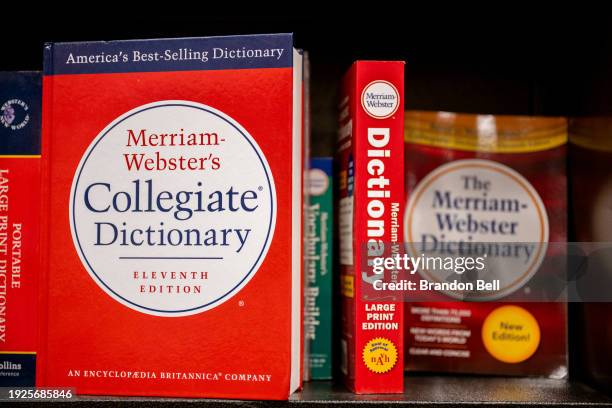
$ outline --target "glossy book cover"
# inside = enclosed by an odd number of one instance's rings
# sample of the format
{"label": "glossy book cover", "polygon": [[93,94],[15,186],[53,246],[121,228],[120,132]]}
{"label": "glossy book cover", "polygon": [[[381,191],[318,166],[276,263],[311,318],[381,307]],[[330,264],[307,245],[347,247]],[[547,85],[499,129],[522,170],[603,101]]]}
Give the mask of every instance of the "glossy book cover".
{"label": "glossy book cover", "polygon": [[75,387],[79,394],[182,396],[264,399],[285,399],[300,386],[301,359],[302,111],[302,60],[290,34],[248,36],[47,44],[45,51],[43,90],[43,126],[45,206],[43,300],[41,362],[38,373],[39,386]]}

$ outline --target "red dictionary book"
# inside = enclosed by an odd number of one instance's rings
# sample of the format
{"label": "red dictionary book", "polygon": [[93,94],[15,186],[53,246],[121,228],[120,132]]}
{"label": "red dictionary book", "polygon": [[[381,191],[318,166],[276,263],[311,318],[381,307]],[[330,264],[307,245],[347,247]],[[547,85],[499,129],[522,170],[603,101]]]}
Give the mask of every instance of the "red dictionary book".
{"label": "red dictionary book", "polygon": [[40,265],[40,236],[41,196],[40,192],[41,162],[40,150],[41,100],[41,72],[0,72],[0,387],[34,387],[37,344],[37,290]]}
{"label": "red dictionary book", "polygon": [[396,280],[398,275],[386,270],[383,276],[372,272],[372,258],[390,256],[400,252],[401,244],[399,230],[404,188],[403,169],[403,118],[404,62],[358,61],[353,65],[344,78],[339,121],[339,140],[337,157],[338,175],[338,222],[342,327],[341,332],[341,370],[347,386],[356,393],[403,393],[403,306],[401,298],[383,298],[373,289],[375,280]]}
{"label": "red dictionary book", "polygon": [[43,245],[44,266],[40,363],[37,374],[39,386],[74,387],[79,394],[212,397],[254,399],[285,399],[301,385],[302,271],[302,59],[289,34],[54,44],[46,45],[43,86],[44,206],[46,217]]}

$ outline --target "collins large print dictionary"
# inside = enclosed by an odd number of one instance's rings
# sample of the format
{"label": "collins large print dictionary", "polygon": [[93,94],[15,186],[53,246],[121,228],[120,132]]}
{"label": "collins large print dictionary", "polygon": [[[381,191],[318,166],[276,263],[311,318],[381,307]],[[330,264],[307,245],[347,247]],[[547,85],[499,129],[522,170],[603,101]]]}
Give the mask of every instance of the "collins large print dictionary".
{"label": "collins large print dictionary", "polygon": [[0,303],[0,387],[19,386],[34,386],[36,360],[37,316],[36,306],[38,279],[40,264],[40,225],[41,205],[40,184],[41,158],[40,154],[41,98],[41,72],[0,72]]}
{"label": "collins large print dictionary", "polygon": [[262,399],[285,399],[300,386],[301,361],[302,141],[302,59],[289,34],[79,43],[56,43],[46,45],[43,83],[44,209],[46,217],[43,246],[44,267],[39,385],[73,387],[81,394],[185,396]]}

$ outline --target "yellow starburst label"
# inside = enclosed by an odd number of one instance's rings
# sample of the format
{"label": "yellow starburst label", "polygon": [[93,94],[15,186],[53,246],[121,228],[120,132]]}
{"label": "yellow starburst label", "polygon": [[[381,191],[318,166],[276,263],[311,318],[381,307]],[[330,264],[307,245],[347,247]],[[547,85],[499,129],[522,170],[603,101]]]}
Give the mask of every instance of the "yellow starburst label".
{"label": "yellow starburst label", "polygon": [[395,365],[398,358],[398,352],[396,347],[393,342],[388,339],[380,337],[378,337],[369,341],[364,347],[362,355],[364,363],[369,370],[375,373],[385,373],[391,370]]}
{"label": "yellow starburst label", "polygon": [[487,351],[495,358],[505,363],[520,363],[530,358],[537,350],[540,344],[541,336],[540,326],[535,318],[530,312],[523,308],[515,305],[506,305],[495,309],[486,318],[482,327],[482,340]]}

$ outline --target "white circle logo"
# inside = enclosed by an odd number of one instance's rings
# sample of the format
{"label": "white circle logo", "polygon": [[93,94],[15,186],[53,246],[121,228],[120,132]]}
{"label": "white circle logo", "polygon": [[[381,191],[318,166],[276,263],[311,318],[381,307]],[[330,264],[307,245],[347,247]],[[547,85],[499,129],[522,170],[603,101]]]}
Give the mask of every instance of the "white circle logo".
{"label": "white circle logo", "polygon": [[[406,249],[411,256],[417,257],[423,254],[437,257],[486,256],[484,273],[487,281],[500,280],[500,290],[471,292],[466,296],[475,300],[492,300],[507,296],[524,285],[536,272],[545,257],[549,235],[548,217],[543,202],[531,184],[521,174],[506,166],[489,160],[468,159],[456,161],[440,166],[423,178],[411,195],[406,208],[404,226]],[[459,277],[455,270],[439,269],[419,269],[423,277],[434,282],[445,282]],[[465,298],[467,293],[444,292],[457,298]]]}
{"label": "white circle logo", "polygon": [[381,80],[370,82],[363,90],[361,96],[361,105],[368,115],[376,119],[383,119],[391,117],[397,110],[400,104],[400,98],[399,93],[395,86],[389,82]]}
{"label": "white circle logo", "polygon": [[252,279],[266,256],[273,236],[276,219],[276,199],[274,183],[269,165],[253,137],[237,122],[222,112],[208,106],[188,101],[161,101],[138,107],[117,118],[96,137],[82,157],[73,180],[69,215],[73,239],[79,257],[92,278],[107,294],[124,305],[140,312],[160,316],[181,316],[199,313],[220,305],[238,292]]}
{"label": "white circle logo", "polygon": [[308,175],[309,173],[308,185],[309,183],[309,194],[313,196],[319,196],[325,194],[329,187],[329,183],[328,176],[323,170],[319,169],[310,169]]}

